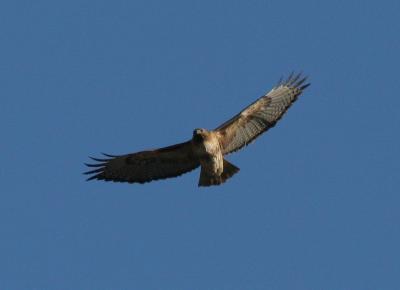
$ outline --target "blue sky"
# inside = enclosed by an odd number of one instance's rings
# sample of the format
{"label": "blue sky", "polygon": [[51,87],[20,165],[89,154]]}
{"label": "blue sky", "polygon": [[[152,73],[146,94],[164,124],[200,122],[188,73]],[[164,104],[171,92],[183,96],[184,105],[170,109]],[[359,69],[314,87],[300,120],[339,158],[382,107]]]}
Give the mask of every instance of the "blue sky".
{"label": "blue sky", "polygon": [[[233,289],[364,289],[400,289],[400,164],[399,68],[400,64],[400,1],[246,1],[87,1],[43,1],[1,1],[0,6],[0,111],[1,147],[0,188],[0,289]],[[242,170],[221,187],[197,188],[199,170],[179,178],[142,185],[85,182],[82,174],[87,157],[102,152],[119,154],[174,144],[189,139],[194,127],[215,128],[271,88],[279,78],[293,70],[306,72],[312,84],[278,125],[244,150],[227,158]]]}

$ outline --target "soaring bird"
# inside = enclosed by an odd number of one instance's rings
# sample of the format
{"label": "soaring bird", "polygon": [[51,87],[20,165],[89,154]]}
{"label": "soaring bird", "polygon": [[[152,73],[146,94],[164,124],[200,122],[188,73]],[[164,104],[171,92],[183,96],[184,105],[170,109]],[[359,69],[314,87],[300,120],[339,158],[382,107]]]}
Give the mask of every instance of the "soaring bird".
{"label": "soaring bird", "polygon": [[220,185],[239,171],[238,167],[227,161],[224,156],[240,149],[251,143],[261,134],[274,126],[298,97],[310,84],[305,82],[306,78],[299,74],[295,75],[292,73],[286,80],[281,80],[267,93],[232,118],[213,130],[209,130],[202,128],[194,129],[192,138],[188,141],[159,149],[143,151],[119,156],[104,154],[107,159],[91,158],[98,163],[85,165],[94,169],[84,173],[91,175],[87,180],[93,179],[118,182],[142,183],[179,176],[195,169],[200,166],[201,168],[198,186]]}

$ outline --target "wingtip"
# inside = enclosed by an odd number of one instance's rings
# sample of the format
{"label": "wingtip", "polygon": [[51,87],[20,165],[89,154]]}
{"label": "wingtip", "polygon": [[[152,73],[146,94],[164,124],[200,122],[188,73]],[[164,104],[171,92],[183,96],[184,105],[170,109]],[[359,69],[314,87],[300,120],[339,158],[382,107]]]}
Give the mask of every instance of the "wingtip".
{"label": "wingtip", "polygon": [[276,85],[276,87],[280,87],[278,86],[282,85],[284,77],[283,79],[283,76],[281,76],[278,81]]}
{"label": "wingtip", "polygon": [[110,160],[110,159],[97,158],[89,156],[89,158],[95,161],[100,162],[106,162]]}
{"label": "wingtip", "polygon": [[303,90],[307,88],[312,83],[307,83],[303,85],[303,83],[305,83],[307,81],[308,77],[306,74],[304,77],[303,71],[299,71],[301,72],[295,74],[294,72],[291,72],[289,76],[286,80],[282,85],[284,85],[297,88],[300,90]]}
{"label": "wingtip", "polygon": [[92,170],[87,171],[82,174],[88,175],[89,174],[99,173],[104,171],[104,167],[103,167],[101,168],[100,168]]}
{"label": "wingtip", "polygon": [[295,84],[301,76],[302,74],[302,72],[300,72],[296,74],[293,74],[292,78],[288,81],[288,84],[291,86]]}
{"label": "wingtip", "polygon": [[304,76],[303,71],[298,72],[300,73],[296,73],[293,71],[285,78],[281,77],[277,83],[278,84],[274,87],[285,86],[295,87],[300,89],[304,89],[309,86],[309,84],[305,85],[304,84],[301,88],[300,85],[302,85],[308,78],[308,76]]}
{"label": "wingtip", "polygon": [[110,158],[97,158],[90,156],[88,157],[92,160],[99,163],[85,163],[83,164],[91,169],[82,173],[85,175],[92,175],[87,178],[86,181],[97,180],[105,179],[104,178],[104,172],[106,165],[109,161],[117,156],[104,153],[101,153],[105,156]]}
{"label": "wingtip", "polygon": [[[100,173],[99,171],[95,173],[98,173],[91,176],[89,176],[86,180],[86,181],[97,180],[106,180],[105,175],[104,177],[104,172],[101,171]],[[90,174],[95,172],[86,172],[83,174]]]}
{"label": "wingtip", "polygon": [[101,152],[103,153],[100,153],[107,157],[113,158],[120,157],[118,155],[114,155]]}
{"label": "wingtip", "polygon": [[300,85],[301,85],[307,80],[307,76],[304,76],[304,77],[297,81],[294,85],[294,87],[300,87]]}
{"label": "wingtip", "polygon": [[299,88],[301,91],[305,89],[311,85],[311,83],[308,83],[304,85]]}
{"label": "wingtip", "polygon": [[105,165],[105,163],[102,163],[94,164],[85,163],[84,162],[85,166],[90,167],[100,167]]}
{"label": "wingtip", "polygon": [[294,72],[295,71],[291,71],[291,72],[287,78],[285,82],[286,84],[290,83],[291,79],[293,78]]}
{"label": "wingtip", "polygon": [[96,179],[97,179],[97,175],[93,176],[92,176],[86,179],[86,181],[90,181]]}

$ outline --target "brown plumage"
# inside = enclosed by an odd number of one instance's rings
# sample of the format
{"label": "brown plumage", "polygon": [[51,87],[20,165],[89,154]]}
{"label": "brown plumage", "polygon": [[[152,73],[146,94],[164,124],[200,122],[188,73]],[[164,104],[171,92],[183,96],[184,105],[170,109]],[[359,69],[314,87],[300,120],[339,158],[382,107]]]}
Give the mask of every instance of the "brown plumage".
{"label": "brown plumage", "polygon": [[219,185],[238,172],[239,168],[224,159],[224,155],[237,151],[252,142],[262,133],[273,127],[302,92],[310,84],[304,84],[306,77],[291,74],[285,81],[281,81],[269,92],[257,100],[238,114],[214,130],[209,131],[205,129],[195,129],[191,140],[182,143],[159,149],[139,152],[125,155],[116,156],[104,154],[108,158],[104,159],[92,158],[97,164],[85,164],[89,167],[96,168],[84,173],[93,175],[88,180],[94,179],[119,182],[142,183],[178,176],[193,170],[201,165],[199,186]]}

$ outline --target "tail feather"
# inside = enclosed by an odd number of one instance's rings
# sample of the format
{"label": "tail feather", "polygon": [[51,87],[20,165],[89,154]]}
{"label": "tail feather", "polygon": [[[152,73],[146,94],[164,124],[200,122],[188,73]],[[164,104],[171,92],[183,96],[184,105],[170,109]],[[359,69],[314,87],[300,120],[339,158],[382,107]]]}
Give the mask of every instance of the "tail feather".
{"label": "tail feather", "polygon": [[216,175],[209,172],[202,167],[201,170],[199,182],[199,186],[204,186],[219,185],[223,183],[228,179],[238,172],[240,169],[226,160],[224,158],[223,163],[223,171],[221,175]]}
{"label": "tail feather", "polygon": [[228,178],[230,178],[231,177],[238,172],[239,172],[240,169],[231,163],[224,159],[223,166],[224,169],[222,174],[221,175],[224,183]]}

